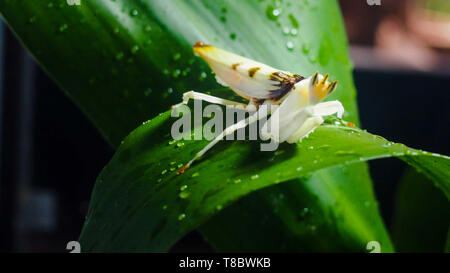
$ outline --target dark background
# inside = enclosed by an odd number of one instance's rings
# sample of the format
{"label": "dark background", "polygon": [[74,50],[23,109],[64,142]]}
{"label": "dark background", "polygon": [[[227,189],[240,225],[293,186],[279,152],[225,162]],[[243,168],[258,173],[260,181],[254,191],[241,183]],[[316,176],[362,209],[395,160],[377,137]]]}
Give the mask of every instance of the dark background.
{"label": "dark background", "polygon": [[[87,211],[88,203],[95,179],[103,167],[113,155],[113,151],[90,122],[76,106],[53,82],[32,59],[4,24],[0,23],[0,184],[0,251],[50,251],[65,252],[67,242],[78,238]],[[381,36],[400,35],[405,43],[412,34],[407,25],[403,4],[387,4],[380,7],[349,5],[349,1],[341,1],[352,46],[351,51],[356,68],[354,74],[362,127],[370,132],[415,148],[450,155],[450,115],[447,107],[450,103],[450,78],[448,52],[447,46],[421,44],[410,57],[421,55],[421,50],[432,54],[420,61],[409,62],[408,55],[393,58],[382,52],[391,52],[403,45],[393,44]],[[392,225],[394,199],[397,183],[406,168],[405,164],[394,158],[370,162],[371,173],[383,217],[388,228]],[[172,251],[207,251],[211,250],[194,231],[176,245]],[[380,30],[391,19],[405,32],[390,34]]]}

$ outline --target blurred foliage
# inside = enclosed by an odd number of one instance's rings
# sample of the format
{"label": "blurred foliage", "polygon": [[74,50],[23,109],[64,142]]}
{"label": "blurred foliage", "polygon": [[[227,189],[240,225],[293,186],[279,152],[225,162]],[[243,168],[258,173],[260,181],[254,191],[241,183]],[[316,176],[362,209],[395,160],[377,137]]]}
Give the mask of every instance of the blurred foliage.
{"label": "blurred foliage", "polygon": [[428,178],[409,167],[403,176],[399,184],[397,192],[393,221],[392,239],[396,247],[396,250],[400,252],[442,252],[445,246],[450,220],[448,217],[450,214],[450,208],[448,198],[437,188],[429,182]]}

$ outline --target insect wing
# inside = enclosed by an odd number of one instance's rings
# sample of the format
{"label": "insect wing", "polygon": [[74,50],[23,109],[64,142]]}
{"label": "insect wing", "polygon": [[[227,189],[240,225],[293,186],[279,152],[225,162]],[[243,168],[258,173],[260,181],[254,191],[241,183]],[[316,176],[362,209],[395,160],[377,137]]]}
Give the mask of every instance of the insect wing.
{"label": "insect wing", "polygon": [[253,98],[258,99],[270,99],[278,97],[283,94],[287,93],[295,83],[298,75],[292,75],[291,73],[279,70],[269,66],[212,46],[197,43],[194,47],[194,52],[208,63],[215,74],[218,82],[223,85],[229,87],[239,95],[247,99]]}

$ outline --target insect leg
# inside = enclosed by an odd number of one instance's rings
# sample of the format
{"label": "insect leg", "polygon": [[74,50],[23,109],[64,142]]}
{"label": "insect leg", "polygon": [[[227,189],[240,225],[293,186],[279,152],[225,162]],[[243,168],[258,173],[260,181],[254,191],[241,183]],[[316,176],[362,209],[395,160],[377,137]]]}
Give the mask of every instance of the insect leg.
{"label": "insect leg", "polygon": [[308,118],[299,129],[286,140],[289,143],[294,143],[303,138],[306,137],[319,126],[324,122],[323,118],[320,116],[315,116]]}
{"label": "insect leg", "polygon": [[193,159],[188,162],[184,167],[177,171],[177,174],[181,174],[185,172],[192,164],[194,161],[198,159],[209,150],[216,144],[221,140],[228,135],[233,133],[237,130],[246,127],[246,126],[263,118],[269,113],[265,112],[258,111],[249,117],[234,124],[228,127],[213,140],[195,155]]}
{"label": "insect leg", "polygon": [[311,108],[313,109],[313,114],[317,116],[324,116],[331,115],[335,113],[337,113],[338,118],[342,118],[343,112],[344,114],[344,109],[342,105],[339,101],[335,100],[337,101],[332,101],[319,103]]}
{"label": "insect leg", "polygon": [[212,103],[228,106],[239,106],[245,109],[247,105],[246,104],[233,101],[224,99],[217,97],[197,92],[193,91],[190,91],[183,94],[183,100],[182,104],[187,104],[190,99],[194,99],[206,101]]}

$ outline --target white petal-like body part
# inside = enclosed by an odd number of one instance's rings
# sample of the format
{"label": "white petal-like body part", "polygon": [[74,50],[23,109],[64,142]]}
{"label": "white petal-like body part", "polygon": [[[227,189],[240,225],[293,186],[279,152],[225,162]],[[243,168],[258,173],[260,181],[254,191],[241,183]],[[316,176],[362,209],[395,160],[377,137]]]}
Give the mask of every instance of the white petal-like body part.
{"label": "white petal-like body part", "polygon": [[[312,110],[309,106],[309,88],[310,80],[308,79],[295,84],[295,92],[290,92],[283,100],[279,107],[273,112],[271,116],[263,127],[261,131],[263,139],[271,138],[276,141],[283,142],[291,135],[298,130],[301,126],[312,114]],[[269,125],[272,128],[268,128]]]}
{"label": "white petal-like body part", "polygon": [[[222,85],[229,87],[239,95],[247,99],[270,99],[274,98],[278,99],[283,95],[287,93],[292,85],[287,87],[284,81],[291,80],[295,85],[295,80],[300,81],[300,76],[286,72],[238,55],[212,46],[200,44],[194,47],[194,52],[208,63],[211,68],[216,75],[216,80]],[[281,75],[274,78],[274,75]],[[281,93],[279,88],[282,88]]]}

